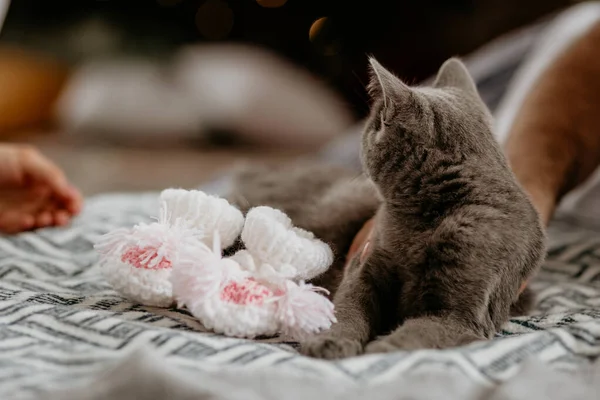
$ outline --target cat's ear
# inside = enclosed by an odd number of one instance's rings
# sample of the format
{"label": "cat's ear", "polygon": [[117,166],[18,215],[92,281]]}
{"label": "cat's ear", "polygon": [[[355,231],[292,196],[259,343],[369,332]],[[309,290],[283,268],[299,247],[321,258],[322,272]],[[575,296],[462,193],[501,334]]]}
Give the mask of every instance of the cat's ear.
{"label": "cat's ear", "polygon": [[370,82],[368,86],[368,90],[371,97],[373,99],[383,98],[384,105],[401,103],[408,99],[411,94],[411,88],[400,80],[400,79],[381,65],[378,61],[371,57],[369,58],[370,68]]}
{"label": "cat's ear", "polygon": [[459,88],[468,93],[479,97],[476,85],[464,64],[458,58],[451,58],[444,63],[440,68],[433,86],[438,88],[449,87]]}

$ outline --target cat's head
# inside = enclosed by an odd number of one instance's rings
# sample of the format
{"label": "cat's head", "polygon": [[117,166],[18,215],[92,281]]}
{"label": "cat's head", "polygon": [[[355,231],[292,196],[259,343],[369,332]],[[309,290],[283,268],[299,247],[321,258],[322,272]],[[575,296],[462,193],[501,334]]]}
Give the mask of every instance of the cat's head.
{"label": "cat's head", "polygon": [[432,86],[428,87],[410,87],[371,57],[371,80],[368,88],[373,101],[370,116],[366,123],[363,144],[363,151],[372,143],[385,142],[385,146],[377,146],[381,149],[387,148],[408,154],[426,149],[450,154],[454,153],[463,155],[492,153],[497,151],[492,133],[492,121],[490,113],[480,97],[475,84],[463,63],[455,58],[450,59],[442,65]]}

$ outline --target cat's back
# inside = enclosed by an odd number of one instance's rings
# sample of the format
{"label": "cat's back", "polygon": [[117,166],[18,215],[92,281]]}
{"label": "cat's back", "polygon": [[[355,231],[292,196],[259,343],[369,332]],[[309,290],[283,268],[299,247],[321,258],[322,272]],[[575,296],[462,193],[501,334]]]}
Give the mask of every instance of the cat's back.
{"label": "cat's back", "polygon": [[412,185],[405,186],[407,197],[403,203],[383,206],[379,216],[382,245],[392,253],[403,254],[407,265],[437,265],[445,267],[471,262],[478,262],[496,266],[500,269],[506,269],[518,264],[517,270],[528,264],[535,270],[539,265],[545,249],[545,238],[539,217],[527,196],[518,184],[499,150],[450,162],[451,157],[432,157],[420,165],[419,173]]}
{"label": "cat's back", "polygon": [[431,236],[425,251],[430,258],[451,264],[458,263],[482,264],[477,270],[481,275],[489,274],[489,279],[506,279],[521,282],[534,271],[538,269],[544,257],[545,249],[545,236],[538,214],[527,196],[515,179],[504,159],[492,167],[483,166],[479,163],[465,166],[465,172],[470,174],[471,184],[460,205],[447,213],[431,231]]}

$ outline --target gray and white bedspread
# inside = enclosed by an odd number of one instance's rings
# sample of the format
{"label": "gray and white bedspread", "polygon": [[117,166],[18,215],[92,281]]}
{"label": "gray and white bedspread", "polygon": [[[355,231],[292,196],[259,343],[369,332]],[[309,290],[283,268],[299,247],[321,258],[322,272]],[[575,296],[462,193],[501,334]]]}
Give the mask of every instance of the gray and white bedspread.
{"label": "gray and white bedspread", "polygon": [[535,315],[511,319],[493,341],[476,344],[455,350],[414,352],[362,357],[335,362],[316,361],[296,354],[292,344],[270,344],[226,338],[202,332],[202,327],[185,312],[144,307],[128,302],[116,294],[100,276],[92,244],[98,236],[118,226],[130,226],[157,213],[156,194],[142,195],[112,195],[91,199],[80,217],[71,228],[45,230],[0,239],[0,398],[9,399],[86,382],[133,351],[141,348],[155,353],[176,370],[207,371],[239,369],[264,373],[310,376],[333,382],[372,384],[395,381],[408,372],[451,370],[473,381],[489,385],[513,376],[528,358],[538,359],[560,368],[573,368],[585,363],[600,355],[600,236],[596,232],[574,227],[566,221],[558,222],[552,228],[548,261],[532,286],[540,295]]}

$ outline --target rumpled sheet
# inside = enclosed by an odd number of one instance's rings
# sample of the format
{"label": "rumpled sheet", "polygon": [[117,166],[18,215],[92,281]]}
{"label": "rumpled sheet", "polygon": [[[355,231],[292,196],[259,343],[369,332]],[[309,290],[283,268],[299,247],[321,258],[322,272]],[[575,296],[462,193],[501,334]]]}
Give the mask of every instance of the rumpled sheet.
{"label": "rumpled sheet", "polygon": [[[531,359],[550,364],[552,368],[572,370],[584,366],[600,354],[600,237],[596,232],[574,226],[567,221],[556,221],[550,232],[551,239],[547,264],[531,285],[540,295],[535,315],[511,319],[494,340],[451,350],[407,352],[365,356],[332,362],[311,359],[296,354],[293,344],[279,342],[275,339],[255,342],[228,338],[204,332],[199,323],[185,312],[140,306],[122,298],[104,281],[96,264],[97,256],[91,245],[100,235],[114,228],[147,220],[158,211],[157,194],[115,195],[98,197],[89,201],[81,217],[70,228],[45,230],[0,239],[0,398],[47,398],[49,391],[83,385],[83,393],[90,393],[108,386],[101,378],[98,385],[89,384],[135,351],[144,350],[156,358],[132,365],[154,365],[161,377],[190,374],[197,377],[223,376],[217,389],[212,379],[194,380],[197,385],[223,393],[226,389],[235,391],[237,397],[211,397],[216,398],[240,398],[249,375],[263,383],[250,388],[256,395],[280,391],[283,384],[306,386],[305,379],[322,382],[303,389],[314,392],[320,386],[330,394],[332,387],[349,390],[358,385],[363,389],[395,386],[396,394],[404,393],[406,386],[399,383],[414,376],[448,376],[439,382],[442,394],[448,392],[447,379],[490,390],[499,382],[524,373],[522,366]],[[127,367],[126,372],[153,383],[151,371]],[[124,383],[130,393],[143,390],[133,378]],[[127,376],[124,372],[112,376]]]}

